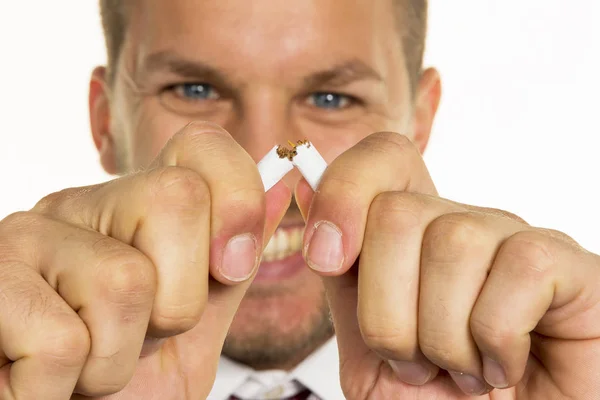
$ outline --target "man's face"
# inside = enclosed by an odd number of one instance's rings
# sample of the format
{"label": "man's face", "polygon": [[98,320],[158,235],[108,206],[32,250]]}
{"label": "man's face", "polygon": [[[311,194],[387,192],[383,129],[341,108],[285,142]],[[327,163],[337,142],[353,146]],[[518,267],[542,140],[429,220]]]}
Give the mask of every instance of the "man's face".
{"label": "man's face", "polygon": [[[126,169],[136,169],[149,164],[173,134],[192,120],[208,120],[223,126],[257,162],[274,145],[302,139],[309,139],[329,162],[370,133],[387,130],[413,135],[418,117],[413,111],[411,93],[393,0],[301,0],[290,2],[263,0],[170,0],[138,0],[134,5],[110,100],[110,135],[119,158],[118,163]],[[224,350],[228,356],[258,367],[292,365],[331,335],[324,290],[320,279],[306,267],[301,255],[303,220],[293,203],[266,250],[257,276],[238,312]],[[284,180],[292,189],[300,175],[293,171]]]}

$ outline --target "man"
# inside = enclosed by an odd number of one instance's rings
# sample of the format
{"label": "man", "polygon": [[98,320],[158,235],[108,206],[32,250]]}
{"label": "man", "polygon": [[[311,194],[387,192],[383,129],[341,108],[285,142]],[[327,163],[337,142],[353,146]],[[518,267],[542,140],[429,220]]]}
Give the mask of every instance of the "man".
{"label": "man", "polygon": [[[600,393],[600,257],[586,251],[563,233],[535,228],[508,212],[463,205],[439,198],[421,157],[427,143],[442,90],[436,70],[421,70],[426,14],[426,0],[341,1],[139,0],[125,2],[102,0],[101,4],[109,57],[108,66],[95,69],[90,85],[91,130],[105,170],[123,176],[105,184],[65,190],[42,199],[31,212],[17,213],[0,222],[0,396],[4,399],[187,399],[228,398],[417,399],[454,399],[480,395],[493,399],[593,399]],[[315,193],[295,171],[265,194],[255,163],[275,144],[307,138],[330,164]]]}

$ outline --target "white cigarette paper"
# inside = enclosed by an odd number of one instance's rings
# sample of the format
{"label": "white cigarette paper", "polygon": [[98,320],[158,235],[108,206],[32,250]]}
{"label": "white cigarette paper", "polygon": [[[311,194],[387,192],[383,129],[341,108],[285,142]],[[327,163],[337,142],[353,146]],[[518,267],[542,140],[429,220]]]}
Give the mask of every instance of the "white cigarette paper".
{"label": "white cigarette paper", "polygon": [[266,192],[270,189],[277,183],[289,172],[295,167],[290,160],[286,158],[281,158],[278,153],[277,150],[279,146],[274,146],[259,162],[257,165]]}
{"label": "white cigarette paper", "polygon": [[322,176],[327,167],[327,163],[313,145],[309,141],[308,143],[297,145],[295,149],[297,153],[293,158],[292,162],[298,169],[307,181],[313,190],[316,191]]}

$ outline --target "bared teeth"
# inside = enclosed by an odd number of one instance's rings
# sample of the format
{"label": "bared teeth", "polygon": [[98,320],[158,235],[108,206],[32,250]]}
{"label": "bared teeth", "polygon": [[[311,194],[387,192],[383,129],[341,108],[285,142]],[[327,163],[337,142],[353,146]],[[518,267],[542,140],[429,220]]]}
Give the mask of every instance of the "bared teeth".
{"label": "bared teeth", "polygon": [[276,245],[275,250],[276,248],[276,256],[275,254],[276,259],[281,259],[285,256],[284,255],[288,248],[288,241],[289,243],[288,237],[289,235],[285,232],[281,232],[280,234],[274,235],[274,237]]}
{"label": "bared teeth", "polygon": [[274,236],[278,234],[277,233],[276,231],[274,235],[268,243],[263,253],[263,255],[262,259],[265,261],[272,261],[273,257],[273,255],[276,251],[276,247],[277,245],[274,239]]}
{"label": "bared teeth", "polygon": [[264,250],[262,260],[269,262],[283,259],[302,249],[302,243],[304,227],[297,227],[299,228],[285,229],[278,229],[274,234]]}
{"label": "bared teeth", "polygon": [[302,249],[302,242],[304,233],[304,229],[293,230],[292,250],[295,252],[298,251]]}

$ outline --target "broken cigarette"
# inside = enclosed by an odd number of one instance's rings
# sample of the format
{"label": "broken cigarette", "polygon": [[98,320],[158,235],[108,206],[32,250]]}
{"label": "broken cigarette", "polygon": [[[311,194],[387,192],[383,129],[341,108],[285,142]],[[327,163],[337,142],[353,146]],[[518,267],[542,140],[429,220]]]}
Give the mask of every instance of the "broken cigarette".
{"label": "broken cigarette", "polygon": [[291,148],[279,145],[274,147],[259,161],[258,167],[266,192],[283,178],[290,171],[296,167],[307,181],[313,190],[316,190],[323,174],[327,167],[327,163],[313,145],[308,140],[301,140],[296,143],[288,142]]}

